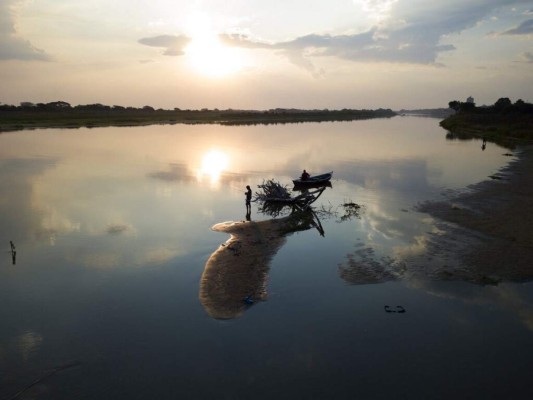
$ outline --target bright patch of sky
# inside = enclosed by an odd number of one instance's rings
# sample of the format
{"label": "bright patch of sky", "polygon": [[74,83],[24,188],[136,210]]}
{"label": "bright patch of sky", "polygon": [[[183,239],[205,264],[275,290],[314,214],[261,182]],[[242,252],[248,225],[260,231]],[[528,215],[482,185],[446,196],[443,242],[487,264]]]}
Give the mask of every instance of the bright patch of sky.
{"label": "bright patch of sky", "polygon": [[273,0],[268,2],[261,0],[149,0],[84,0],[3,0],[0,4],[0,77],[3,86],[0,102],[14,105],[21,101],[42,102],[62,100],[75,104],[97,103],[172,108],[263,108],[284,107],[311,108],[422,108],[445,107],[449,101],[474,96],[478,104],[492,104],[500,97],[533,101],[530,89],[533,83],[533,2],[522,0],[458,0],[437,1],[417,0]]}

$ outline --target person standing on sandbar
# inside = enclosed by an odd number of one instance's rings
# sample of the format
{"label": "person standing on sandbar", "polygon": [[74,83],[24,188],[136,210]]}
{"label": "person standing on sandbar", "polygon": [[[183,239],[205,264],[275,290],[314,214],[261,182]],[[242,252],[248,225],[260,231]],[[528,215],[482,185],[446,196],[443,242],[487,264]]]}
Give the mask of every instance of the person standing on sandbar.
{"label": "person standing on sandbar", "polygon": [[252,193],[251,189],[249,185],[246,186],[247,191],[245,192],[246,200],[245,200],[247,216],[249,216],[251,212],[251,203]]}

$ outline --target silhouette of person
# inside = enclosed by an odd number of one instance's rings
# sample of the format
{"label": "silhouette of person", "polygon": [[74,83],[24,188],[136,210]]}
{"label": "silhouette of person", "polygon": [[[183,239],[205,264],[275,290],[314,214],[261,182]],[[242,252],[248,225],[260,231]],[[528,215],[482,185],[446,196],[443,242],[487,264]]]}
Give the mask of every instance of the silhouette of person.
{"label": "silhouette of person", "polygon": [[485,150],[486,146],[487,140],[484,136],[483,138],[482,147],[481,146],[482,150]]}
{"label": "silhouette of person", "polygon": [[301,176],[301,180],[305,180],[309,179],[310,176],[309,173],[306,173],[308,172],[304,169]]}
{"label": "silhouette of person", "polygon": [[10,242],[12,258],[12,264],[15,265],[16,263],[16,248],[13,242],[11,240]]}
{"label": "silhouette of person", "polygon": [[251,211],[251,203],[252,193],[251,189],[249,185],[247,185],[246,188],[247,189],[245,193],[246,199],[245,201],[247,214],[247,220]]}

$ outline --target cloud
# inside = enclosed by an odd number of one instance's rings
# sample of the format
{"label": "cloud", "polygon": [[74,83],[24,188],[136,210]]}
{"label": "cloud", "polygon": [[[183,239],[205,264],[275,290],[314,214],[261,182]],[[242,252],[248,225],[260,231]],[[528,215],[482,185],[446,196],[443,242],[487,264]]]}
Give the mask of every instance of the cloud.
{"label": "cloud", "polygon": [[276,45],[257,41],[250,40],[248,36],[240,34],[220,34],[219,37],[222,42],[223,43],[230,46],[237,47],[252,49],[272,49],[276,48]]}
{"label": "cloud", "polygon": [[375,27],[365,32],[351,35],[323,35],[313,34],[300,37],[290,41],[269,44],[262,42],[257,42],[240,35],[221,35],[222,41],[228,45],[253,49],[268,49],[283,50],[282,54],[286,55],[294,64],[305,67],[305,69],[312,70],[309,66],[302,62],[302,58],[322,56],[331,56],[351,61],[366,62],[394,62],[424,64],[431,64],[435,63],[438,53],[455,49],[454,45],[439,45],[434,42],[425,42],[422,37],[418,38],[412,34],[401,34],[397,32],[386,32]]}
{"label": "cloud", "polygon": [[159,36],[139,39],[138,42],[141,44],[153,47],[165,48],[163,55],[172,56],[179,56],[184,55],[184,48],[187,46],[191,39],[184,35],[161,35]]}
{"label": "cloud", "polygon": [[307,56],[306,52],[310,49],[318,49],[324,46],[329,38],[316,35],[311,35],[302,37],[292,41],[276,43],[268,43],[250,40],[247,36],[239,34],[221,34],[219,37],[222,43],[232,47],[238,47],[252,49],[266,49],[279,50],[279,54],[283,55],[293,64],[309,72],[315,77],[320,77],[324,75],[324,70],[316,68]]}
{"label": "cloud", "polygon": [[[282,50],[278,54],[284,55],[294,64],[312,72],[317,72],[310,59],[322,56],[328,56],[356,62],[406,63],[428,65],[439,65],[438,58],[441,53],[452,51],[457,48],[451,43],[442,43],[450,35],[459,33],[475,26],[500,7],[516,4],[527,4],[526,0],[473,0],[466,2],[462,0],[450,0],[446,2],[428,2],[424,0],[354,0],[373,20],[373,26],[354,34],[320,34],[314,33],[298,37],[292,40],[272,43],[255,40],[247,36],[225,34],[220,37],[227,45],[251,49],[263,49]],[[523,30],[532,28],[527,24],[523,24],[519,27]]]}
{"label": "cloud", "polygon": [[132,226],[128,224],[117,223],[115,224],[111,224],[106,228],[106,232],[111,235],[117,235],[121,234],[125,232],[132,231],[134,230]]}
{"label": "cloud", "polygon": [[186,181],[191,179],[190,173],[185,165],[179,164],[170,164],[168,170],[164,171],[157,171],[149,173],[147,177],[160,180],[169,182],[180,181]]}
{"label": "cloud", "polygon": [[0,3],[0,60],[23,60],[30,61],[34,60],[43,61],[49,61],[50,57],[42,50],[35,47],[28,41],[17,36],[15,25],[13,10],[13,6],[17,4],[19,1],[8,0]]}
{"label": "cloud", "polygon": [[533,53],[529,52],[526,52],[522,54],[522,56],[523,60],[527,63],[533,63]]}
{"label": "cloud", "polygon": [[514,28],[513,28],[502,33],[504,35],[526,35],[533,34],[533,19],[529,19],[521,23],[518,27]]}
{"label": "cloud", "polygon": [[284,54],[291,63],[309,72],[313,77],[317,78],[321,77],[325,75],[325,71],[322,69],[317,69],[311,61],[307,58],[299,51],[294,51],[286,50],[281,54]]}

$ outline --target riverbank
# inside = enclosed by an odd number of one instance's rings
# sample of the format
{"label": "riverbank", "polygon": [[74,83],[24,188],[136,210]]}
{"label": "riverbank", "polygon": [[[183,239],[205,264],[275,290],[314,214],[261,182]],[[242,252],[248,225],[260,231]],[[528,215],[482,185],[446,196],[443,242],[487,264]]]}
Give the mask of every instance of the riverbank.
{"label": "riverbank", "polygon": [[150,107],[138,108],[111,107],[100,105],[92,105],[71,107],[68,103],[59,102],[47,105],[27,107],[0,106],[0,132],[15,131],[24,129],[102,127],[115,126],[138,126],[160,124],[209,124],[232,125],[274,124],[285,123],[318,122],[348,121],[378,118],[390,118],[397,114],[388,109],[368,110],[356,110],[352,109],[334,110],[319,110],[275,109],[262,111],[256,110],[211,110],[207,109],[197,110],[184,110],[176,109],[172,110],[154,109]]}
{"label": "riverbank", "polygon": [[[533,256],[533,146],[526,146],[516,151],[517,158],[496,174],[492,180],[484,181],[469,187],[467,192],[440,202],[427,202],[418,207],[419,211],[425,212],[438,219],[453,224],[459,228],[459,235],[470,234],[476,237],[474,244],[458,255],[465,267],[476,271],[476,275],[487,277],[486,283],[497,283],[504,280],[520,282],[533,279],[533,267],[531,263]],[[460,235],[456,240],[462,240]]]}
{"label": "riverbank", "polygon": [[474,112],[459,112],[446,118],[440,122],[440,126],[452,133],[455,136],[459,138],[485,138],[490,141],[494,142],[509,148],[513,148],[517,145],[533,144],[533,113],[526,112],[520,113],[492,113],[479,111],[478,113]]}

